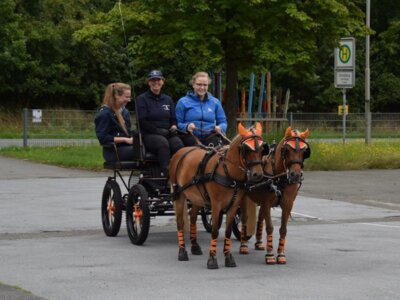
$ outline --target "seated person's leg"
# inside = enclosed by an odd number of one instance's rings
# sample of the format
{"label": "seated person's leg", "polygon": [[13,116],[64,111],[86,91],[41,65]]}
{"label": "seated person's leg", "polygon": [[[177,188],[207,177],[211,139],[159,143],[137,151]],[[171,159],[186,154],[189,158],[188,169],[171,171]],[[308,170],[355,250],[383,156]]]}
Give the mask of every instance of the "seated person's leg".
{"label": "seated person's leg", "polygon": [[222,144],[221,137],[218,135],[213,135],[209,137],[202,141],[205,146],[210,146],[214,147],[221,146]]}
{"label": "seated person's leg", "polygon": [[146,150],[147,151],[154,153],[157,157],[160,165],[160,169],[164,176],[167,176],[169,172],[168,171],[169,162],[170,158],[170,151],[169,144],[167,138],[164,137],[160,135],[154,135],[150,134],[148,135],[144,135],[143,139]]}
{"label": "seated person's leg", "polygon": [[197,142],[195,138],[190,134],[184,134],[180,135],[180,137],[184,145],[184,146],[189,147],[189,146],[193,146],[197,145]]}
{"label": "seated person's leg", "polygon": [[[113,147],[103,147],[103,156],[104,160],[109,162],[114,161],[130,161],[134,160],[134,156],[133,147],[132,145],[126,145],[122,146],[117,146],[116,149]],[[116,154],[116,150],[117,148],[117,152]]]}
{"label": "seated person's leg", "polygon": [[118,155],[120,160],[123,161],[130,161],[134,160],[134,152],[133,145],[128,145],[126,146],[121,146],[117,147],[118,151]]}
{"label": "seated person's leg", "polygon": [[171,155],[178,151],[180,148],[184,147],[183,141],[177,135],[170,137],[168,140],[171,153]]}

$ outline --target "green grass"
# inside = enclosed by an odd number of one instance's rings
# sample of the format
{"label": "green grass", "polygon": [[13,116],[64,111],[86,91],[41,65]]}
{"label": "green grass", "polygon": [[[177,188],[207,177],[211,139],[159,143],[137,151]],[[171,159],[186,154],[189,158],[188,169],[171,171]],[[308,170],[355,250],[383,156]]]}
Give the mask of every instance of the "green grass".
{"label": "green grass", "polygon": [[[374,169],[395,169],[400,168],[400,141],[377,141],[372,143],[372,145],[365,145],[364,141],[349,142],[344,145],[340,142],[324,142],[310,141],[311,153],[311,158],[305,161],[305,170],[351,170]],[[101,146],[96,145],[83,145],[79,146],[36,147],[10,147],[0,149],[0,155],[8,156],[22,159],[26,159],[54,165],[93,170],[101,170],[103,162]]]}
{"label": "green grass", "polygon": [[374,169],[395,169],[400,168],[400,141],[374,141],[371,145],[367,145],[362,141],[348,142],[344,145],[340,142],[335,143],[329,142],[318,142],[316,141],[310,142],[311,154],[311,158],[306,161],[305,166],[305,170],[351,170]]}
{"label": "green grass", "polygon": [[102,148],[98,145],[83,145],[79,146],[67,146],[45,147],[39,147],[35,146],[27,147],[9,147],[0,149],[0,155],[23,159],[26,159],[53,165],[54,165],[92,170],[101,170],[103,165]]}

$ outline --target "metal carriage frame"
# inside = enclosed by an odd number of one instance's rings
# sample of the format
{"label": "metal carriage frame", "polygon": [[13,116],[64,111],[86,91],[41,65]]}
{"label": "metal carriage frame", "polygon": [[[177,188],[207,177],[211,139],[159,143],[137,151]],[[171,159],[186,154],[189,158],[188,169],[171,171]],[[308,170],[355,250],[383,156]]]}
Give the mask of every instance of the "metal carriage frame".
{"label": "metal carriage frame", "polygon": [[[101,203],[101,216],[104,233],[108,236],[114,236],[118,235],[122,221],[122,217],[124,210],[126,215],[126,223],[128,235],[132,243],[137,245],[141,245],[146,241],[150,227],[150,218],[158,215],[173,214],[173,205],[170,194],[167,177],[158,177],[159,171],[158,161],[154,154],[147,152],[146,153],[140,133],[134,137],[134,144],[135,160],[129,161],[123,161],[103,162],[104,169],[112,170],[113,174],[107,178],[103,191]],[[109,144],[102,147],[112,147],[116,150],[116,144]],[[125,192],[123,193],[117,179],[121,181]],[[122,172],[128,172],[127,179]],[[134,179],[138,176],[138,180]]]}

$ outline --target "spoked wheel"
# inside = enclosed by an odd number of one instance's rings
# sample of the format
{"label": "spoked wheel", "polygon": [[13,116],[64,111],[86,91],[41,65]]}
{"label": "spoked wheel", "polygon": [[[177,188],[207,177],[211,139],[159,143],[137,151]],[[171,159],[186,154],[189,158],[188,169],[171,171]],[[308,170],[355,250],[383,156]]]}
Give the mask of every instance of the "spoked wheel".
{"label": "spoked wheel", "polygon": [[146,190],[143,185],[139,184],[135,184],[130,190],[128,197],[126,209],[126,217],[127,229],[129,237],[132,243],[136,245],[142,245],[147,238],[149,232],[150,224],[150,212],[148,204],[148,195]]}
{"label": "spoked wheel", "polygon": [[120,230],[122,214],[123,200],[122,202],[121,192],[120,188],[117,182],[111,179],[108,179],[104,187],[103,191],[101,207],[101,214],[103,229],[107,236],[116,236]]}
{"label": "spoked wheel", "polygon": [[[212,221],[211,210],[208,208],[202,208],[201,211],[200,210],[203,225],[207,232],[211,233],[212,229]],[[218,224],[218,228],[220,228],[222,223],[223,217],[223,211],[221,211],[219,217]]]}

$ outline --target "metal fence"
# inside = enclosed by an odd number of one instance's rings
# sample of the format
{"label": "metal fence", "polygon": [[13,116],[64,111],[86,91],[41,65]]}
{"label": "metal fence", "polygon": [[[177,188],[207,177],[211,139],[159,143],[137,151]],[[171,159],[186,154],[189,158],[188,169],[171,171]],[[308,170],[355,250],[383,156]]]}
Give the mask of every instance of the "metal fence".
{"label": "metal fence", "polygon": [[[38,145],[46,146],[51,145],[79,144],[98,143],[95,135],[94,120],[96,111],[69,110],[52,110],[24,109],[21,128],[23,139],[8,139],[8,144],[25,146]],[[281,135],[284,129],[289,125],[300,130],[308,128],[311,130],[313,139],[325,138],[342,138],[344,128],[347,138],[361,138],[365,137],[366,123],[364,114],[350,114],[346,115],[345,129],[343,125],[343,116],[333,113],[289,113],[286,115],[276,113],[268,117],[265,113],[237,114],[237,120],[249,123],[260,121],[266,128],[268,133],[275,132]],[[372,138],[400,138],[400,113],[371,113],[372,122],[371,135]],[[132,124],[136,124],[135,115],[133,112],[131,115]],[[5,145],[4,139],[2,144],[0,140],[0,147]]]}

